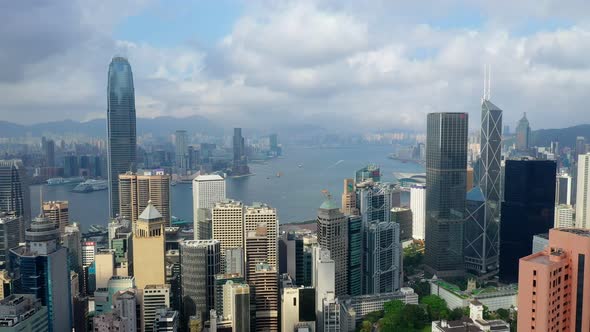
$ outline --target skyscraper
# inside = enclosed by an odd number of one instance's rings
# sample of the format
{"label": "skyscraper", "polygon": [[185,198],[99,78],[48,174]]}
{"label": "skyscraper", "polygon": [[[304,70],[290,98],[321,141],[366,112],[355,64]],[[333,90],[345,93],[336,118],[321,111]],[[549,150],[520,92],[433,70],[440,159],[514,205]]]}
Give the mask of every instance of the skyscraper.
{"label": "skyscraper", "polygon": [[410,208],[412,212],[412,235],[414,239],[419,240],[424,240],[425,236],[425,218],[426,208],[425,204],[426,196],[426,187],[423,185],[413,185],[410,189]]}
{"label": "skyscraper", "polygon": [[18,246],[20,242],[20,229],[22,222],[22,218],[18,217],[14,214],[8,214],[4,212],[0,212],[0,268],[6,268],[10,251],[10,249],[14,248]]}
{"label": "skyscraper", "polygon": [[215,203],[223,201],[226,199],[226,187],[224,178],[215,174],[210,175],[200,175],[195,178],[192,183],[193,199],[193,211],[194,233],[195,239],[208,239],[211,235],[211,223],[209,219],[211,218],[211,209],[214,207]]}
{"label": "skyscraper", "polygon": [[561,204],[555,206],[554,228],[571,228],[575,226],[574,221],[575,209],[570,205]]}
{"label": "skyscraper", "polygon": [[518,291],[518,331],[590,331],[590,296],[588,296],[588,284],[590,284],[590,269],[585,259],[590,256],[590,231],[581,229],[550,229],[549,234],[549,245],[544,251],[533,254],[520,259]]}
{"label": "skyscraper", "polygon": [[[347,295],[354,296],[362,295],[362,270],[363,248],[363,233],[362,220],[361,216],[348,216],[348,280]],[[297,277],[299,286],[300,285],[304,284],[298,280],[303,278]],[[301,259],[303,262],[303,257]]]}
{"label": "skyscraper", "polygon": [[183,311],[183,327],[188,323],[188,317],[195,315],[207,318],[211,309],[214,309],[215,301],[215,276],[221,272],[220,257],[220,242],[217,240],[188,240],[181,243],[181,258]]}
{"label": "skyscraper", "polygon": [[348,243],[348,218],[340,212],[340,207],[334,203],[329,195],[318,210],[317,225],[318,243],[321,248],[329,249],[331,259],[334,260],[336,269],[335,276],[335,292],[337,296],[343,295],[347,294],[348,282],[348,256],[349,252]]}
{"label": "skyscraper", "polygon": [[395,207],[391,209],[391,221],[399,224],[400,237],[400,241],[403,242],[411,241],[413,239],[412,232],[413,228],[412,223],[412,211],[408,208]]}
{"label": "skyscraper", "polygon": [[[244,230],[246,235],[251,231],[257,231],[260,227],[264,228],[264,236],[266,243],[264,251],[265,253],[264,263],[265,262],[273,266],[278,270],[278,222],[276,209],[262,203],[255,202],[252,206],[246,206],[244,214]],[[246,243],[246,259],[251,260],[248,256],[248,247]]]}
{"label": "skyscraper", "polygon": [[185,170],[185,172],[188,167],[188,143],[187,134],[186,130],[177,130],[175,133],[175,160],[177,169]]}
{"label": "skyscraper", "polygon": [[232,331],[237,332],[250,332],[251,316],[250,318],[251,309],[250,300],[251,296],[250,292],[250,288],[248,284],[236,283],[229,281],[223,286],[223,308],[224,316],[229,318],[232,323]]}
{"label": "skyscraper", "polygon": [[402,264],[401,265],[402,251],[400,237],[400,224],[392,221],[383,221],[381,222],[373,222],[365,226],[364,231],[364,237],[362,290],[363,294],[373,294],[386,293],[398,291],[401,286]]}
{"label": "skyscraper", "polygon": [[244,233],[244,207],[242,203],[237,201],[227,200],[225,201],[216,203],[212,210],[212,238],[220,241],[221,259],[222,272],[225,272],[225,250],[233,248],[245,248]]}
{"label": "skyscraper", "polygon": [[136,170],[136,116],[134,90],[133,77],[131,67],[127,59],[120,57],[114,57],[109,66],[108,77],[107,96],[108,110],[107,108],[108,146],[108,164],[109,198],[111,218],[119,214],[119,180],[118,176],[127,172]]}
{"label": "skyscraper", "polygon": [[45,166],[48,167],[55,167],[55,143],[53,140],[49,139],[50,140],[43,140],[42,147],[43,152],[45,159]]}
{"label": "skyscraper", "polygon": [[574,205],[572,198],[573,188],[573,180],[571,175],[565,174],[558,174],[556,181],[556,205],[564,204],[567,205]]}
{"label": "skyscraper", "polygon": [[245,147],[245,142],[243,137],[241,128],[234,128],[233,143],[233,162],[232,173],[235,175],[240,175],[249,174],[249,169],[247,163],[247,159]]}
{"label": "skyscraper", "polygon": [[315,308],[315,289],[310,287],[284,287],[281,291],[281,331],[298,331],[297,327],[304,326],[315,326],[316,315]]}
{"label": "skyscraper", "polygon": [[429,113],[427,119],[426,191],[425,260],[426,269],[440,277],[458,276],[464,274],[463,259],[463,225],[465,217],[467,146],[468,113]]}
{"label": "skyscraper", "polygon": [[312,250],[312,285],[315,290],[315,298],[316,320],[319,327],[322,324],[324,315],[323,308],[323,300],[334,294],[335,288],[335,271],[336,269],[334,260],[330,256],[330,250],[315,246]]}
{"label": "skyscraper", "polygon": [[530,147],[530,135],[531,131],[528,119],[526,117],[526,111],[521,119],[520,119],[516,128],[516,149],[520,151],[527,151]]}
{"label": "skyscraper", "polygon": [[55,224],[46,218],[40,216],[35,218],[25,233],[26,244],[10,250],[10,265],[9,270],[14,281],[14,294],[34,294],[47,308],[47,319],[50,332],[67,331],[72,330],[72,315],[71,300],[70,275],[68,264],[68,250],[59,245],[59,231]]}
{"label": "skyscraper", "polygon": [[166,227],[170,225],[171,214],[170,205],[170,185],[171,177],[161,170],[157,170],[152,172],[146,172],[142,175],[129,172],[119,175],[119,200],[120,206],[119,211],[119,215],[135,222],[147,206],[149,202],[161,213]]}
{"label": "skyscraper", "polygon": [[48,201],[43,203],[43,213],[46,217],[57,225],[59,230],[62,235],[66,226],[69,225],[69,206],[68,201]]}
{"label": "skyscraper", "polygon": [[156,318],[156,313],[158,309],[166,308],[170,308],[170,293],[169,286],[164,284],[160,284],[158,285],[147,285],[138,292],[140,308],[141,331],[150,332],[155,332],[154,327],[154,322]]}
{"label": "skyscraper", "polygon": [[278,273],[275,267],[265,263],[258,263],[255,267],[254,273],[250,274],[248,282],[254,303],[251,321],[254,327],[250,331],[263,332],[279,332],[279,296]]}
{"label": "skyscraper", "polygon": [[17,217],[22,217],[20,241],[24,241],[24,233],[26,226],[30,223],[31,219],[30,194],[29,189],[28,180],[24,166],[20,160],[0,160],[0,211],[10,212],[14,211]]}
{"label": "skyscraper", "polygon": [[133,239],[133,257],[134,275],[138,289],[142,289],[148,285],[161,285],[165,284],[165,238],[164,221],[162,216],[156,208],[149,202],[146,208],[138,218],[133,229],[134,234]]}
{"label": "skyscraper", "polygon": [[498,269],[499,241],[499,229],[501,206],[501,166],[502,110],[485,98],[482,101],[482,108],[480,142],[479,185],[472,189],[467,196],[467,214],[465,224],[464,240],[465,244],[464,253],[466,269],[474,273],[481,275],[493,274]]}
{"label": "skyscraper", "polygon": [[343,214],[348,215],[358,215],[359,213],[358,209],[356,205],[356,193],[354,179],[348,178],[350,179],[344,179],[344,187],[342,197],[342,203],[341,210]]}
{"label": "skyscraper", "polygon": [[585,154],[587,153],[586,148],[585,137],[581,136],[577,136],[579,137],[576,137],[576,144],[574,152],[574,160],[577,160],[577,157],[580,155]]}
{"label": "skyscraper", "polygon": [[500,235],[500,268],[499,273],[500,281],[508,283],[518,281],[518,259],[528,255],[532,252],[532,239],[535,234],[547,233],[549,229],[553,227],[555,200],[555,180],[556,166],[554,161],[538,160],[507,160],[505,167],[505,179],[504,200],[502,204]]}
{"label": "skyscraper", "polygon": [[590,229],[590,195],[587,194],[590,192],[590,153],[586,154],[582,154],[578,156],[577,177],[576,214],[576,227],[581,228]]}

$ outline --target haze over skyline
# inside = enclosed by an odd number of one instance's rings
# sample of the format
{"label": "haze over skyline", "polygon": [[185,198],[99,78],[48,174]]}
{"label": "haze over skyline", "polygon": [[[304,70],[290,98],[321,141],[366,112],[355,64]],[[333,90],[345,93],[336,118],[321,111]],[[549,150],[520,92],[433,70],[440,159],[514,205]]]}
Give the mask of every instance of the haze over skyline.
{"label": "haze over skyline", "polygon": [[206,1],[110,0],[97,2],[79,1],[6,2],[0,6],[0,39],[4,41],[0,59],[0,111],[3,120],[26,124],[63,119],[86,120],[106,117],[107,66],[114,55],[127,56],[134,70],[137,117],[200,115],[210,119],[222,117],[231,126],[257,127],[272,126],[287,121],[294,124],[316,123],[328,128],[345,128],[353,126],[361,130],[400,128],[424,130],[427,112],[470,112],[471,127],[478,123],[483,85],[483,64],[492,64],[491,100],[504,109],[504,122],[512,128],[525,111],[533,128],[557,128],[590,122],[583,99],[590,88],[590,68],[586,59],[590,46],[590,21],[587,16],[590,5],[583,1],[518,1],[435,1],[428,6],[388,1]]}

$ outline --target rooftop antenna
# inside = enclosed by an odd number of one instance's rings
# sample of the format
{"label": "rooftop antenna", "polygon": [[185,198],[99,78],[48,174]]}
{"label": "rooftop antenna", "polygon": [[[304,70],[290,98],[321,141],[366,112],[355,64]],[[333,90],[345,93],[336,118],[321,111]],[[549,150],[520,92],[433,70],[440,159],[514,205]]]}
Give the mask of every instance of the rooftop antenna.
{"label": "rooftop antenna", "polygon": [[491,96],[491,65],[484,65],[484,83],[483,96],[482,101],[487,100],[489,100]]}
{"label": "rooftop antenna", "polygon": [[488,85],[487,96],[487,100],[490,100],[491,96],[491,65],[492,64],[488,65]]}

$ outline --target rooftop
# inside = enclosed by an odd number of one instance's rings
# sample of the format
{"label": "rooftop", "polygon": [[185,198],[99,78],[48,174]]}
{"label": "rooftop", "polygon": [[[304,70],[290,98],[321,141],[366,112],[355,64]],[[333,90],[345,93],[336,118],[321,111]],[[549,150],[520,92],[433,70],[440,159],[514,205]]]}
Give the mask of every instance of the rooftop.
{"label": "rooftop", "polygon": [[586,237],[590,237],[590,229],[569,228],[568,228],[559,228],[558,231],[570,233],[575,234],[579,236]]}
{"label": "rooftop", "polygon": [[225,179],[219,175],[215,174],[209,174],[207,175],[199,175],[193,180],[197,182],[210,181],[222,181]]}
{"label": "rooftop", "polygon": [[162,219],[162,216],[158,210],[152,205],[151,201],[149,201],[147,206],[141,214],[138,219],[146,220],[146,221],[158,219]]}
{"label": "rooftop", "polygon": [[340,206],[337,204],[331,199],[327,199],[321,204],[320,209],[332,210],[333,209],[340,209]]}

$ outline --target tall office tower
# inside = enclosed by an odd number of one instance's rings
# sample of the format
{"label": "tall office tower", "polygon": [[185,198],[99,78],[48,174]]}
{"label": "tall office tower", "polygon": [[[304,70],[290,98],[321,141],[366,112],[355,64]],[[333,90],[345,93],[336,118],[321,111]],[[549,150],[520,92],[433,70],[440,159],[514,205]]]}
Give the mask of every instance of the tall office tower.
{"label": "tall office tower", "polygon": [[235,284],[244,284],[245,278],[240,274],[219,274],[215,276],[215,309],[218,315],[223,318],[223,320],[227,319],[231,315],[230,311],[225,312],[225,307],[228,303],[229,299],[224,296],[230,293],[224,293],[224,289],[226,289],[226,286],[230,287]]}
{"label": "tall office tower", "polygon": [[425,256],[425,264],[428,271],[440,277],[447,277],[464,275],[463,262],[463,225],[465,217],[467,142],[468,114],[464,113],[429,113],[427,120],[426,192]]}
{"label": "tall office tower", "polygon": [[250,332],[251,319],[250,315],[251,311],[250,301],[251,297],[250,288],[248,284],[240,283],[236,283],[229,281],[223,286],[222,297],[223,295],[223,313],[222,317],[231,321],[232,329],[233,332]]}
{"label": "tall office tower", "polygon": [[586,154],[587,152],[586,148],[585,137],[581,136],[577,136],[579,137],[576,137],[576,144],[574,154],[574,160],[577,160],[578,156],[581,155]]}
{"label": "tall office tower", "polygon": [[565,174],[558,174],[556,181],[556,205],[560,205],[562,204],[569,205],[573,205],[572,195],[573,187],[572,176]]}
{"label": "tall office tower", "polygon": [[315,298],[316,320],[320,327],[322,323],[324,314],[323,309],[323,300],[329,296],[329,294],[334,294],[335,288],[335,262],[330,257],[330,251],[317,246],[312,249],[312,286],[315,290]]}
{"label": "tall office tower", "polygon": [[142,175],[140,175],[129,172],[119,175],[119,201],[120,205],[119,210],[120,216],[127,218],[134,222],[136,221],[140,213],[144,211],[150,201],[162,215],[165,225],[170,225],[171,214],[170,209],[170,183],[171,179],[170,175],[166,175],[163,171],[160,170],[152,172],[146,172]]}
{"label": "tall office tower", "polygon": [[556,205],[555,207],[554,228],[573,228],[575,225],[574,221],[575,209],[570,205],[565,205]]}
{"label": "tall office tower", "polygon": [[348,280],[347,295],[353,296],[362,295],[362,255],[363,245],[362,218],[359,216],[348,216],[348,261],[347,265],[348,273]]}
{"label": "tall office tower", "polygon": [[370,181],[362,183],[357,183],[357,198],[359,202],[358,207],[363,220],[363,227],[367,227],[370,223],[387,221],[388,223],[391,219],[391,209],[400,206],[401,191],[396,185],[389,183],[378,183]]}
{"label": "tall office tower", "polygon": [[[278,270],[278,223],[277,214],[275,209],[265,204],[255,202],[252,206],[248,206],[245,208],[244,219],[244,230],[246,234],[251,231],[256,231],[261,226],[265,228],[266,246],[266,257],[265,262],[273,266]],[[250,259],[246,253],[246,259],[250,261]],[[248,249],[246,245],[246,252]]]}
{"label": "tall office tower", "polygon": [[202,240],[207,239],[206,234],[199,234],[199,229],[201,228],[198,223],[209,223],[208,218],[215,203],[226,200],[226,188],[225,179],[218,175],[214,174],[212,175],[200,175],[195,178],[192,183],[193,197],[193,215],[195,238]]}
{"label": "tall office tower", "polygon": [[45,160],[45,166],[48,167],[55,167],[55,142],[52,140],[45,140],[43,145],[42,143],[42,147]]}
{"label": "tall office tower", "polygon": [[360,169],[355,172],[355,183],[359,183],[367,181],[380,182],[381,178],[380,167],[374,164],[370,164]]}
{"label": "tall office tower", "polygon": [[42,305],[40,300],[33,295],[25,294],[14,294],[0,300],[1,331],[12,332],[22,331],[39,332],[43,332],[50,331],[51,326],[48,325],[47,316],[48,316],[47,307]]}
{"label": "tall office tower", "polygon": [[315,289],[310,287],[285,287],[281,289],[281,331],[298,331],[299,327],[308,326],[310,332],[315,326],[316,315],[315,308]]}
{"label": "tall office tower", "polygon": [[3,269],[7,267],[9,254],[11,249],[19,246],[20,241],[19,236],[21,232],[20,229],[22,222],[22,217],[17,217],[14,213],[8,214],[0,211],[0,269]]}
{"label": "tall office tower", "polygon": [[323,317],[322,322],[320,326],[320,330],[326,332],[340,332],[341,321],[340,318],[341,306],[339,302],[338,298],[335,297],[333,293],[329,293],[327,297],[323,299],[323,304],[322,302],[323,310]]}
{"label": "tall office tower", "polygon": [[79,173],[78,157],[75,155],[68,155],[64,156],[64,176],[67,177],[74,177],[79,176],[80,171]]}
{"label": "tall office tower", "polygon": [[60,234],[63,234],[65,228],[69,223],[69,206],[68,201],[48,201],[43,203],[42,207],[44,216],[57,225],[60,231]]}
{"label": "tall office tower", "polygon": [[242,135],[242,128],[234,128],[233,143],[233,163],[232,172],[237,175],[249,174],[249,169],[247,163],[247,158],[246,154],[245,141]]}
{"label": "tall office tower", "polygon": [[212,238],[220,241],[221,259],[221,270],[225,273],[225,250],[232,248],[245,248],[244,233],[244,207],[241,202],[230,200],[216,203],[212,210]]}
{"label": "tall office tower", "polygon": [[464,227],[464,260],[466,270],[482,276],[488,276],[495,273],[498,269],[499,241],[499,230],[502,186],[501,168],[502,110],[485,98],[482,103],[480,142],[480,153],[478,185],[470,190],[466,198],[466,218]]}
{"label": "tall office tower", "polygon": [[516,149],[519,151],[527,151],[530,147],[530,137],[531,131],[528,119],[526,117],[526,111],[518,122],[516,129]]}
{"label": "tall office tower", "polygon": [[156,310],[170,307],[169,296],[169,285],[159,284],[161,285],[147,285],[142,289],[140,290],[138,294],[140,306],[140,311],[141,331],[146,332],[156,332],[153,327],[156,316]]}
{"label": "tall office tower", "polygon": [[35,294],[47,308],[47,318],[50,332],[67,331],[72,329],[72,312],[71,303],[70,274],[68,264],[67,249],[59,246],[59,231],[55,224],[42,216],[35,218],[25,233],[26,244],[10,249],[10,266],[9,270],[14,281],[14,294]]}
{"label": "tall office tower", "polygon": [[73,223],[73,224],[66,226],[62,235],[61,238],[62,245],[68,249],[69,260],[70,266],[70,270],[74,271],[81,275],[82,273],[82,251],[81,232],[78,223]]}
{"label": "tall office tower", "polygon": [[412,212],[412,235],[415,240],[424,240],[425,236],[425,229],[426,207],[425,200],[426,202],[426,189],[425,185],[413,185],[410,189],[410,208]]}
{"label": "tall office tower", "polygon": [[101,249],[96,253],[94,262],[95,268],[96,288],[103,288],[107,287],[109,281],[115,274],[115,266],[114,251],[106,249]]}
{"label": "tall office tower", "polygon": [[179,169],[186,170],[188,167],[188,141],[187,134],[186,130],[177,130],[175,133],[175,157],[176,167]]}
{"label": "tall office tower", "polygon": [[166,250],[166,263],[165,261],[166,268],[166,282],[170,287],[170,304],[171,308],[178,311],[182,314],[182,269],[180,259],[180,247],[179,250]]}
{"label": "tall office tower", "polygon": [[250,291],[252,295],[254,311],[251,316],[251,331],[266,332],[279,332],[279,301],[278,297],[279,293],[278,274],[276,267],[265,263],[258,263],[255,267],[255,271],[249,277]]}
{"label": "tall office tower", "polygon": [[94,261],[95,257],[97,251],[96,242],[90,241],[86,241],[82,243],[82,264],[83,266],[87,266],[91,265]]}
{"label": "tall office tower", "polygon": [[538,160],[507,160],[505,166],[505,173],[504,200],[502,204],[500,235],[500,269],[499,273],[500,281],[508,283],[518,281],[518,259],[528,255],[532,252],[532,239],[535,234],[547,233],[554,223],[555,191],[555,180],[556,166],[554,161]]}
{"label": "tall office tower", "polygon": [[20,242],[24,241],[24,232],[31,219],[30,195],[28,181],[25,168],[20,160],[0,160],[0,211],[9,212],[14,211],[17,216],[22,217],[22,221],[20,237]]}
{"label": "tall office tower", "polygon": [[586,154],[582,154],[578,156],[577,176],[576,215],[576,227],[586,229],[590,229],[590,195],[587,194],[590,192],[590,153]]}
{"label": "tall office tower", "polygon": [[120,57],[114,57],[109,66],[108,77],[107,96],[108,110],[107,108],[108,146],[108,164],[109,195],[110,211],[111,218],[116,217],[119,213],[119,175],[130,171],[134,172],[136,169],[136,117],[133,76],[131,67],[127,59]]}
{"label": "tall office tower", "polygon": [[550,229],[549,234],[549,245],[545,250],[520,259],[518,293],[518,323],[517,327],[519,331],[590,331],[590,299],[588,286],[590,282],[590,268],[585,258],[590,257],[590,231],[582,229]]}
{"label": "tall office tower", "polygon": [[247,231],[245,238],[246,248],[245,252],[246,256],[246,279],[249,283],[251,276],[255,273],[256,267],[258,263],[266,263],[266,259],[268,258],[268,232],[265,224],[260,224],[255,231]]}
{"label": "tall office tower", "polygon": [[409,208],[395,207],[391,209],[391,222],[399,224],[400,240],[401,242],[405,242],[413,240],[412,230],[413,231],[412,218],[412,212]]}
{"label": "tall office tower", "polygon": [[348,256],[349,252],[348,243],[348,218],[340,212],[340,207],[334,203],[329,195],[318,210],[317,225],[318,243],[321,247],[330,250],[330,257],[334,260],[336,268],[335,277],[335,294],[338,296],[347,294],[348,282]]}
{"label": "tall office tower", "polygon": [[[191,316],[197,315],[208,319],[209,310],[214,309],[215,301],[215,276],[221,272],[220,259],[220,242],[217,240],[188,240],[181,243],[181,259],[183,312],[183,317],[186,319]],[[187,325],[189,321],[184,321],[183,326]]]}
{"label": "tall office tower", "polygon": [[180,319],[179,314],[177,311],[170,309],[162,308],[156,310],[156,316],[154,322],[154,332],[176,332],[180,331]]}
{"label": "tall office tower", "polygon": [[400,224],[391,221],[387,222],[377,222],[371,223],[364,229],[364,238],[362,290],[363,294],[374,294],[398,291],[401,286],[401,282],[402,266],[401,262],[402,252],[400,238]]}
{"label": "tall office tower", "polygon": [[133,271],[136,281],[137,288],[142,289],[147,285],[160,285],[165,283],[165,242],[164,219],[157,209],[148,201],[148,205],[139,217],[135,223],[133,241]]}
{"label": "tall office tower", "polygon": [[358,215],[359,213],[358,209],[356,205],[356,193],[354,179],[348,178],[344,180],[344,187],[342,196],[341,209],[342,213],[346,215]]}
{"label": "tall office tower", "polygon": [[226,261],[225,270],[225,274],[238,274],[245,277],[245,273],[244,262],[245,262],[244,249],[235,247],[237,248],[230,248],[225,251],[225,263]]}

